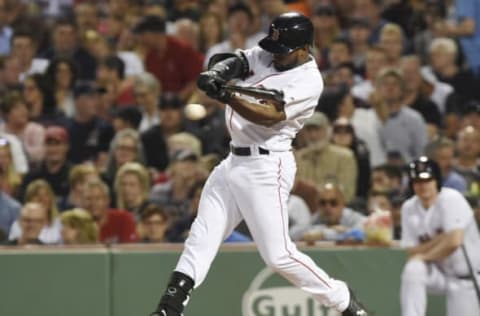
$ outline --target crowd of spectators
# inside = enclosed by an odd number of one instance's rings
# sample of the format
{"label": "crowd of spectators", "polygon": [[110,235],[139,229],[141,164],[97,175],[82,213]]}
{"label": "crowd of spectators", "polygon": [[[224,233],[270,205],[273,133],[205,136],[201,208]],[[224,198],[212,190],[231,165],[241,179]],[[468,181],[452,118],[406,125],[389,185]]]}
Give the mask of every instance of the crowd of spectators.
{"label": "crowd of spectators", "polygon": [[[212,55],[253,47],[268,31],[270,21],[279,14],[289,11],[300,11],[312,19],[316,31],[312,53],[324,78],[324,90],[315,112],[293,142],[298,165],[297,177],[288,206],[291,238],[298,241],[335,240],[350,230],[361,230],[369,214],[384,209],[391,213],[395,240],[401,236],[400,207],[410,193],[405,168],[408,162],[424,153],[436,161],[442,169],[443,185],[464,193],[480,219],[480,2],[465,0],[220,0],[32,0],[24,1],[0,0],[0,242],[6,245],[159,242],[184,242],[195,216],[202,188],[210,171],[229,151],[229,138],[224,116],[224,106],[196,89],[196,79]],[[226,241],[250,241],[248,228],[242,223]],[[188,114],[187,104],[202,104],[204,112],[199,118]]]}

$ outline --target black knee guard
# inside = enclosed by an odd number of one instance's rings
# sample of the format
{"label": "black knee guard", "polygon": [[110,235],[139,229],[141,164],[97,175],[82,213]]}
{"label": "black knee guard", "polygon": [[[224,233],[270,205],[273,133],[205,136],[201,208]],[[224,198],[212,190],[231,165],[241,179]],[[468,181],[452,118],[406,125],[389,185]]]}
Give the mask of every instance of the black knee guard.
{"label": "black knee guard", "polygon": [[166,290],[164,294],[161,299],[156,311],[159,315],[163,311],[166,316],[173,316],[182,315],[185,306],[187,302],[192,290],[194,286],[194,282],[192,278],[180,272],[175,271],[172,274]]}

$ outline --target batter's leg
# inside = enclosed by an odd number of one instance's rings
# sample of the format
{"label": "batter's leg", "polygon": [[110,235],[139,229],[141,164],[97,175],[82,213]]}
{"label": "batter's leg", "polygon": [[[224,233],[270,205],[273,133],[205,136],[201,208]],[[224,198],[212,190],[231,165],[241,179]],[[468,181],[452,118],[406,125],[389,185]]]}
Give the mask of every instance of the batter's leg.
{"label": "batter's leg", "polygon": [[474,288],[472,280],[449,279],[447,287],[447,316],[455,316],[459,315],[466,316],[476,316],[480,315],[480,306],[479,301]]}
{"label": "batter's leg", "polygon": [[225,179],[228,166],[228,158],[213,171],[206,183],[201,196],[197,216],[191,228],[189,236],[185,243],[185,247],[168,284],[165,293],[162,297],[156,311],[153,315],[164,316],[181,316],[193,288],[198,286],[202,283],[221,244],[241,220],[241,216],[235,204]]}
{"label": "batter's leg", "polygon": [[[235,199],[246,222],[262,257],[267,265],[298,287],[311,294],[322,304],[340,311],[344,311],[349,306],[350,296],[347,285],[343,282],[332,278],[314,263],[311,258],[297,250],[296,246],[291,240],[288,233],[288,218],[287,201],[293,182],[296,169],[292,153],[284,153],[262,159],[253,159],[246,164],[239,174],[232,173],[231,178],[237,180],[232,191],[235,195]],[[246,174],[242,170],[250,170]]]}
{"label": "batter's leg", "polygon": [[444,276],[437,268],[432,265],[428,265],[423,260],[411,259],[406,264],[403,270],[401,278],[400,300],[401,302],[401,316],[426,316],[427,300],[427,292],[440,294],[441,293],[445,293],[446,287],[446,280]]}

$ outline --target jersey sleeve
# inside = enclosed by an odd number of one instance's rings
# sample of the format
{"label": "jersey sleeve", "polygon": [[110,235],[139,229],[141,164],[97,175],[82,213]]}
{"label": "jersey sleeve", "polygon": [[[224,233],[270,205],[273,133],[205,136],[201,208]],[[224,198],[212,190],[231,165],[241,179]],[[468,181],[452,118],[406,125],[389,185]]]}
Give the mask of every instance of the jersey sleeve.
{"label": "jersey sleeve", "polygon": [[413,205],[410,201],[404,203],[401,209],[402,232],[401,237],[401,247],[406,248],[412,247],[417,245],[418,241],[414,233],[415,229],[412,226],[412,221],[410,217],[410,210]]}
{"label": "jersey sleeve", "polygon": [[472,220],[474,215],[472,210],[470,206],[466,200],[461,194],[456,191],[452,190],[449,195],[444,197],[441,202],[442,211],[443,215],[442,222],[443,230],[447,232],[458,229],[465,229]]}
{"label": "jersey sleeve", "polygon": [[309,83],[308,85],[291,83],[281,90],[284,92],[285,107],[284,107],[287,120],[302,118],[306,119],[312,115],[317,105],[321,92],[323,89],[323,80],[318,81],[314,84]]}

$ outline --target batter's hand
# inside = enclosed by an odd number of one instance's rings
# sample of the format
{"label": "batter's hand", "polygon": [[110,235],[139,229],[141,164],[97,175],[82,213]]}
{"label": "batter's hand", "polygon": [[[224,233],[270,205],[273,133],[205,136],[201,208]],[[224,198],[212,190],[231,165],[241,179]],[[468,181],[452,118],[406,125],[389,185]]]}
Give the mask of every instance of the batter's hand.
{"label": "batter's hand", "polygon": [[226,80],[221,77],[218,73],[219,72],[209,70],[201,73],[200,74],[197,80],[197,84],[200,89],[206,92],[206,94],[210,96],[210,97],[215,96],[219,94],[222,87],[226,82]]}

